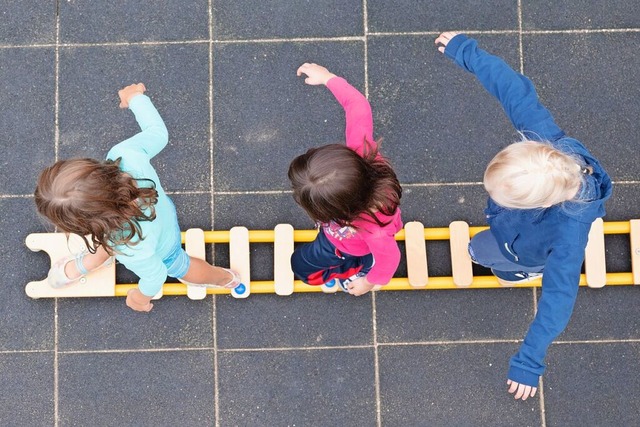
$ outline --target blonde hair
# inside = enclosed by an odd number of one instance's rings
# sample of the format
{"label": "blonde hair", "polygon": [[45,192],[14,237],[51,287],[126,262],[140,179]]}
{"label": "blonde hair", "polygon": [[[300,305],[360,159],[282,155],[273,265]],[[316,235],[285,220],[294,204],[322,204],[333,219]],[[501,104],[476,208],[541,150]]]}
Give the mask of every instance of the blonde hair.
{"label": "blonde hair", "polygon": [[578,191],[584,178],[583,171],[577,159],[552,147],[550,144],[527,140],[510,145],[498,153],[490,162],[486,168],[483,181],[485,188],[493,200],[500,205],[509,208],[523,209],[544,208],[573,199]]}

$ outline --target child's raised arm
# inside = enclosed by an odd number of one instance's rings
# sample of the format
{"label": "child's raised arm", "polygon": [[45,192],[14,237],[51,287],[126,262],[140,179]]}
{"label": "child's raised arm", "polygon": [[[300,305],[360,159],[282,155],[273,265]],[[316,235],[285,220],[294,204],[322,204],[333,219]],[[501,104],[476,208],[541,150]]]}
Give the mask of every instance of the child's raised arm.
{"label": "child's raised arm", "polygon": [[476,40],[469,38],[465,35],[452,32],[444,32],[435,40],[438,50],[453,60],[461,67],[474,74],[485,88],[500,101],[504,110],[516,129],[524,133],[527,138],[534,140],[541,140],[554,141],[564,136],[564,132],[558,127],[549,111],[540,103],[534,86],[528,78],[521,74],[516,72],[500,58],[490,54],[479,48]]}
{"label": "child's raised arm", "polygon": [[371,108],[369,103],[362,93],[349,84],[345,79],[337,76],[329,71],[324,67],[317,64],[309,63],[305,63],[297,69],[297,76],[304,74],[308,76],[304,82],[310,85],[326,85],[345,110],[346,124],[346,145],[357,152],[362,155],[365,145],[365,141],[375,145],[373,138],[373,121]]}
{"label": "child's raised arm", "polygon": [[[168,131],[160,115],[148,97],[144,94],[146,87],[141,83],[127,86],[118,92],[120,99],[120,108],[129,108],[134,114],[141,129],[141,132],[113,147],[111,151],[117,152],[122,149],[129,149],[143,152],[151,158],[158,154],[168,143]],[[108,157],[119,157],[118,155]]]}

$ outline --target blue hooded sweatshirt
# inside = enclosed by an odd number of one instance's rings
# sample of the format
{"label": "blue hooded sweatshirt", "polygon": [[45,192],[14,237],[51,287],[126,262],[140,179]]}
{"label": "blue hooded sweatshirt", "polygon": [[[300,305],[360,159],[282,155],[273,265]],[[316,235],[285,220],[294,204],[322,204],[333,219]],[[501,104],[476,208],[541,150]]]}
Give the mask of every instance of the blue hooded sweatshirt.
{"label": "blue hooded sweatshirt", "polygon": [[544,358],[549,345],[565,328],[570,318],[578,290],[582,265],[590,227],[594,220],[605,215],[604,203],[612,194],[612,185],[609,176],[599,163],[582,143],[565,135],[546,108],[540,104],[534,87],[529,79],[513,70],[501,59],[478,48],[476,41],[464,35],[457,35],[446,45],[445,54],[466,70],[474,74],[487,91],[498,99],[515,128],[528,139],[550,144],[557,149],[574,157],[584,166],[590,166],[593,170],[592,175],[587,175],[575,201],[569,201],[546,208],[532,209],[510,209],[502,207],[489,198],[486,213],[488,223],[505,257],[524,266],[545,266],[542,282],[542,295],[538,303],[538,310],[519,350],[511,359],[508,378],[519,383],[536,387],[545,369]]}

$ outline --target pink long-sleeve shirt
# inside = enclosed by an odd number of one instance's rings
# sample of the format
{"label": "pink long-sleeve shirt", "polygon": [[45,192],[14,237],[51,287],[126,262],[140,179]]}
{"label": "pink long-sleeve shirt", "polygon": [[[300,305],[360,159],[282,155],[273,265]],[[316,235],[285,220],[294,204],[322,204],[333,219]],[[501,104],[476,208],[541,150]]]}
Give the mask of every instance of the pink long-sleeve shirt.
{"label": "pink long-sleeve shirt", "polygon": [[[399,207],[393,216],[388,216],[381,213],[376,213],[377,218],[388,225],[381,227],[363,215],[352,222],[353,227],[342,227],[336,223],[324,224],[322,229],[326,236],[339,251],[356,256],[361,256],[371,253],[375,261],[374,265],[367,275],[367,280],[371,283],[381,285],[387,284],[393,276],[398,266],[400,259],[400,252],[394,236],[403,226]],[[371,144],[375,144],[373,137],[373,121],[371,108],[367,99],[344,79],[339,77],[332,77],[326,85],[345,110],[346,122],[346,145],[362,156],[366,140]]]}

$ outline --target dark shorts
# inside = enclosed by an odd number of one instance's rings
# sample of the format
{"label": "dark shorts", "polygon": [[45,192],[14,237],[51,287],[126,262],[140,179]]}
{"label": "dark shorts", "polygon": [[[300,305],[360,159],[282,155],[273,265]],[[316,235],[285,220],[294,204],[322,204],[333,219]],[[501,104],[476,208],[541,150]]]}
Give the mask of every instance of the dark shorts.
{"label": "dark shorts", "polygon": [[518,272],[537,273],[543,271],[545,265],[539,266],[524,266],[513,261],[504,256],[500,248],[498,243],[490,230],[484,230],[473,237],[469,245],[469,253],[472,260],[476,263],[498,272]]}
{"label": "dark shorts", "polygon": [[297,278],[310,285],[321,285],[330,281],[335,278],[340,279],[346,279],[358,273],[365,274],[370,270],[373,265],[374,261],[372,254],[368,254],[363,256],[355,256],[340,252],[328,239],[322,230],[313,242],[299,246],[294,252],[291,258],[292,270]]}

